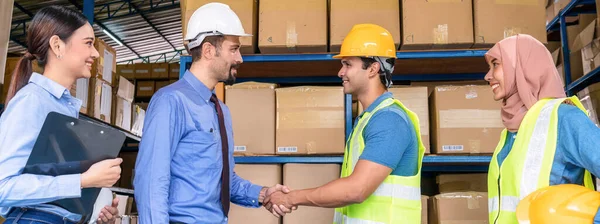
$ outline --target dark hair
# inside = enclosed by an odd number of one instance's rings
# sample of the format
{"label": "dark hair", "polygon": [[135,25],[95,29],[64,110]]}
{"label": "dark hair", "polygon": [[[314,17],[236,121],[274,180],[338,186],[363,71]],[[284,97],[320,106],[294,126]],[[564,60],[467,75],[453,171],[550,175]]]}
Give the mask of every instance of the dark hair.
{"label": "dark hair", "polygon": [[207,42],[216,47],[216,57],[220,56],[220,51],[222,47],[222,43],[224,42],[225,37],[221,35],[217,35],[215,36],[207,36],[201,43],[199,47],[194,48],[190,50],[190,52],[192,56],[192,61],[195,62],[201,59],[202,53],[202,46]]}
{"label": "dark hair", "polygon": [[[374,58],[360,57],[360,58],[362,62],[362,69],[365,70],[369,68],[373,63],[377,62]],[[385,78],[386,80],[386,74],[381,68],[378,72],[381,83],[387,88]],[[386,62],[391,64],[393,67],[395,64],[395,59],[391,58],[385,60]],[[383,65],[379,65],[382,67],[383,67]],[[390,73],[394,71],[389,71]]]}
{"label": "dark hair", "polygon": [[78,11],[62,6],[53,5],[41,9],[36,13],[28,27],[26,40],[27,50],[25,54],[19,61],[13,72],[8,92],[5,103],[5,108],[18,91],[28,83],[32,73],[32,62],[35,58],[39,67],[43,69],[47,63],[47,59],[50,47],[49,41],[52,36],[56,35],[63,41],[67,42],[74,32],[88,22],[87,18]]}

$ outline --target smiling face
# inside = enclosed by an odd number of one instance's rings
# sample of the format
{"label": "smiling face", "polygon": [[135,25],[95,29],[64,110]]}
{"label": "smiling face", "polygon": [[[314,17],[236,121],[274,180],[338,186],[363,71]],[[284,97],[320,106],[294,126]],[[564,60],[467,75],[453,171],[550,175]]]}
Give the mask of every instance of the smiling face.
{"label": "smiling face", "polygon": [[240,66],[243,61],[240,51],[240,42],[239,37],[235,36],[225,36],[222,42],[220,47],[215,48],[214,60],[211,66],[213,71],[217,76],[217,80],[232,84],[234,82]]}
{"label": "smiling face", "polygon": [[504,74],[503,70],[502,61],[499,59],[488,56],[488,62],[490,69],[486,75],[485,79],[491,87],[494,94],[494,100],[497,101],[503,100],[506,96],[506,91],[504,79]]}
{"label": "smiling face", "polygon": [[365,89],[364,85],[368,85],[369,80],[369,76],[368,74],[369,70],[363,69],[363,63],[361,59],[357,57],[345,57],[341,59],[342,67],[338,73],[338,77],[342,78],[342,82],[345,94],[358,94]]}
{"label": "smiling face", "polygon": [[95,59],[99,58],[99,54],[94,45],[94,40],[95,38],[93,29],[87,22],[85,25],[76,30],[70,38],[64,43],[65,49],[61,59],[61,65],[65,66],[65,70],[72,74],[77,78],[91,78],[91,73],[92,65]]}

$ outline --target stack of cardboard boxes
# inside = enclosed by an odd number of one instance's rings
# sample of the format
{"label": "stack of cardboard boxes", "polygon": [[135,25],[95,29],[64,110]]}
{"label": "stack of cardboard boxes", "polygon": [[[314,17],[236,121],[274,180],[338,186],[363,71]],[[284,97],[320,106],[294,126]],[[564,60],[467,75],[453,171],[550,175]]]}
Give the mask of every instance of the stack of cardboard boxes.
{"label": "stack of cardboard boxes", "polygon": [[[240,16],[245,32],[254,34],[252,38],[242,38],[242,45],[246,47],[242,53],[256,53],[250,49],[257,49],[262,53],[338,52],[343,39],[354,25],[364,23],[373,23],[382,26],[392,33],[398,49],[422,49],[475,48],[488,47],[505,38],[520,33],[530,34],[544,44],[548,41],[545,26],[547,0],[525,0],[519,1],[507,0],[499,1],[479,0],[457,1],[414,1],[380,0],[373,4],[358,0],[344,1],[313,1],[267,0],[260,1],[250,0],[223,0],[219,1],[230,5],[233,11]],[[184,35],[186,31],[188,20],[196,9],[210,1],[201,1],[183,0],[181,9]]]}
{"label": "stack of cardboard boxes", "polygon": [[[92,66],[92,75],[89,80],[83,79],[78,81],[78,84],[82,83],[81,87],[89,87],[89,91],[80,89],[79,84],[77,87],[77,93],[82,93],[89,92],[87,114],[108,123],[111,123],[111,115],[112,111],[113,87],[117,87],[116,62],[116,51],[99,38],[94,44],[99,53],[99,58],[95,60]],[[85,81],[89,81],[89,85],[85,85]]]}

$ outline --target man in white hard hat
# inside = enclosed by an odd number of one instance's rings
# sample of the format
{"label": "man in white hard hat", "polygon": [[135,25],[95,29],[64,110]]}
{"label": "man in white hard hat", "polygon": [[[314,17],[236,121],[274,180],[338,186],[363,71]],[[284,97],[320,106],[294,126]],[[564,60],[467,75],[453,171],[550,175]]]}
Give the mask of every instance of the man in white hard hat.
{"label": "man in white hard hat", "polygon": [[[197,9],[190,19],[185,37],[193,61],[191,67],[179,81],[161,89],[151,99],[146,118],[135,169],[134,187],[140,222],[145,224],[158,223],[227,223],[230,202],[247,207],[259,207],[266,196],[279,191],[289,192],[288,188],[280,185],[269,187],[255,185],[241,178],[234,173],[233,146],[233,137],[230,113],[226,105],[216,98],[213,90],[219,81],[233,81],[242,60],[239,50],[240,46],[239,36],[247,36],[238,17],[227,5],[219,3],[209,3]],[[290,211],[278,209],[272,213],[278,217]]]}

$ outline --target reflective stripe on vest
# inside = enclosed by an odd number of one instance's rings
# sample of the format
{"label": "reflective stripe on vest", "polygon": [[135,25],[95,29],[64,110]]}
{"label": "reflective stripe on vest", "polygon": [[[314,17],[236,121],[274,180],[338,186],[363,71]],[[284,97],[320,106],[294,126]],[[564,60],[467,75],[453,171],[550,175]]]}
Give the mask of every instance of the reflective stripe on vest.
{"label": "reflective stripe on vest", "polygon": [[383,101],[370,112],[365,111],[359,119],[350,136],[346,144],[346,151],[342,167],[341,178],[346,177],[351,175],[365,147],[365,142],[362,135],[364,130],[373,114],[379,110],[392,105],[398,105],[400,110],[404,110],[413,124],[419,147],[418,168],[417,173],[413,176],[403,176],[389,175],[367,199],[359,204],[354,204],[335,209],[334,223],[369,224],[374,223],[405,223],[416,224],[420,223],[421,213],[421,201],[420,182],[421,164],[425,148],[422,143],[418,118],[414,113],[406,108],[398,101],[390,98]]}
{"label": "reflective stripe on vest", "polygon": [[[536,190],[550,185],[550,177],[556,148],[558,131],[558,107],[567,99],[580,109],[586,112],[576,96],[568,98],[554,99],[542,99],[529,109],[522,122],[517,134],[517,138],[510,152],[505,159],[501,167],[498,163],[498,154],[504,147],[507,135],[506,128],[502,133],[500,141],[493,155],[488,176],[488,197],[489,223],[494,224],[517,224],[516,211],[519,201]],[[590,172],[584,171],[584,185],[592,189]]]}

